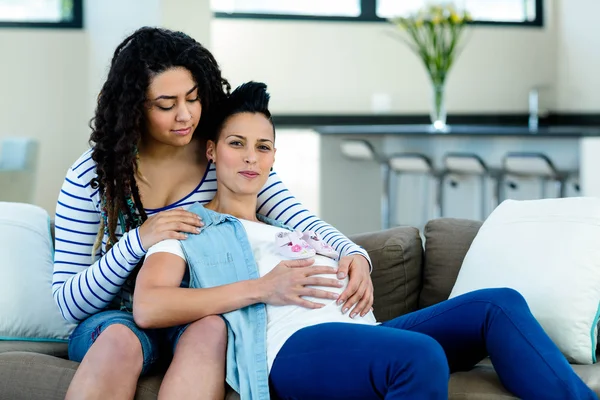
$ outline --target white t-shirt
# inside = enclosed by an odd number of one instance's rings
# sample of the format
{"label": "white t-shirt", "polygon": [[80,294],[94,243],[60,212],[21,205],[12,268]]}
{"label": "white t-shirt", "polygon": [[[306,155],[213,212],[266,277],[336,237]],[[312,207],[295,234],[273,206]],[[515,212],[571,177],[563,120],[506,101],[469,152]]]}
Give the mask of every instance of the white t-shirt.
{"label": "white t-shirt", "polygon": [[[353,319],[348,316],[352,313],[342,314],[342,306],[338,306],[334,300],[306,297],[307,300],[325,304],[321,309],[309,309],[294,305],[278,306],[267,305],[267,356],[269,372],[278,352],[289,337],[294,333],[302,328],[322,323],[333,322],[341,322],[373,325],[377,324],[374,314],[370,312],[363,317],[357,316]],[[267,274],[282,261],[287,259],[278,253],[275,241],[275,235],[279,232],[287,230],[269,225],[245,220],[240,220],[245,228],[261,277]],[[146,257],[158,252],[168,252],[185,258],[180,242],[176,240],[165,240],[151,247],[147,252]],[[338,267],[337,261],[317,254],[313,265]],[[349,278],[345,278],[343,287],[339,288],[329,287],[323,287],[324,290],[341,294],[347,285]],[[329,278],[336,278],[332,275],[314,275]]]}

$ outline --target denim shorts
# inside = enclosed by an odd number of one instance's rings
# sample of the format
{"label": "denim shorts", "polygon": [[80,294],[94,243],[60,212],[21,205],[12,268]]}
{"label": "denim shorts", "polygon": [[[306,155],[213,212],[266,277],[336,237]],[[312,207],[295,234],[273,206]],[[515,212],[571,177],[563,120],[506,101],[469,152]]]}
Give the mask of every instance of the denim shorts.
{"label": "denim shorts", "polygon": [[170,328],[158,329],[142,329],[135,324],[132,313],[126,311],[112,310],[100,312],[87,318],[78,325],[70,336],[68,344],[68,351],[69,359],[77,362],[81,362],[87,352],[95,341],[104,330],[111,325],[116,324],[121,324],[129,328],[137,337],[141,344],[143,355],[143,363],[142,374],[147,373],[161,357],[170,356],[174,353],[178,340],[188,326],[184,325]]}

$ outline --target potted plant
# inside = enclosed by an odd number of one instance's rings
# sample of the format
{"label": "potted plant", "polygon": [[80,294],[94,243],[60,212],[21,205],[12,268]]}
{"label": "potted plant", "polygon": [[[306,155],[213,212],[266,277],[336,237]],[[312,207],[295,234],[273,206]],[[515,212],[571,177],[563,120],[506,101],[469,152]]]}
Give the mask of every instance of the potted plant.
{"label": "potted plant", "polygon": [[403,32],[400,38],[423,62],[432,85],[432,103],[430,113],[432,125],[437,130],[446,130],[445,85],[449,71],[453,65],[459,52],[459,45],[467,22],[471,21],[470,15],[465,11],[460,11],[452,4],[445,3],[443,4],[431,4],[407,16],[393,18],[389,20]]}

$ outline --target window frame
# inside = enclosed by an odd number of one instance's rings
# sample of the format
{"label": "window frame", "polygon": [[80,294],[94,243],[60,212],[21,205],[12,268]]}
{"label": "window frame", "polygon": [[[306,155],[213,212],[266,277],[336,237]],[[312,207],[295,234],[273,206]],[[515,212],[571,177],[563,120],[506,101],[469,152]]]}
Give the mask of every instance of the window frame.
{"label": "window frame", "polygon": [[[361,9],[361,13],[358,17],[338,16],[291,15],[282,14],[235,13],[213,12],[214,18],[233,19],[247,19],[270,20],[316,21],[347,22],[386,22],[389,20],[376,16],[376,4],[375,0],[360,0]],[[510,26],[519,27],[544,27],[544,0],[535,0],[536,18],[532,21],[517,22],[501,21],[474,21],[468,23],[475,25]]]}
{"label": "window frame", "polygon": [[66,22],[41,22],[27,21],[29,22],[21,21],[8,21],[0,20],[0,28],[27,28],[60,29],[83,29],[83,0],[73,0],[73,20]]}

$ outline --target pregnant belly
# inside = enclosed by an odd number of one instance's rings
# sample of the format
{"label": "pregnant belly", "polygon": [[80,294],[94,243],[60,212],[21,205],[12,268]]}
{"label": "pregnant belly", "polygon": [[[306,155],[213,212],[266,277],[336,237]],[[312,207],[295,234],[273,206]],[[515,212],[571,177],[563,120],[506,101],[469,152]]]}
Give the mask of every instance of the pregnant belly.
{"label": "pregnant belly", "polygon": [[[292,325],[300,327],[313,325],[318,323],[335,322],[352,322],[375,323],[374,317],[371,312],[363,317],[350,318],[351,310],[343,315],[342,311],[346,304],[337,305],[337,300],[308,296],[303,296],[303,298],[314,303],[323,304],[322,308],[311,309],[295,305],[277,306],[267,306],[268,320],[268,325],[273,328],[278,325]],[[308,287],[333,293],[340,294],[345,290],[348,284],[348,277],[342,281],[343,287],[309,286]],[[335,279],[335,275],[330,274],[314,275],[316,276],[331,279]]]}
{"label": "pregnant belly", "polygon": [[[347,276],[344,280],[338,280],[342,283],[342,287],[320,286],[307,286],[306,288],[319,290],[337,294],[337,295],[341,295],[347,287],[349,280]],[[335,304],[337,300],[335,299],[328,299],[319,297],[305,296],[301,296],[306,300],[316,303],[325,304],[323,305]],[[314,277],[337,280],[336,274],[322,274],[320,275],[314,275]]]}

